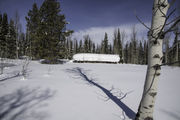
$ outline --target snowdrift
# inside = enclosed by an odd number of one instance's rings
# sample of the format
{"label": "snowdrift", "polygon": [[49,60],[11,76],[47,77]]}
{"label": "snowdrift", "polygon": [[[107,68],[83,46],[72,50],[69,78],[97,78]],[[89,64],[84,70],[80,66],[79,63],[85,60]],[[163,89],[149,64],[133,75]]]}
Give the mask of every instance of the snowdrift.
{"label": "snowdrift", "polygon": [[75,54],[73,57],[73,62],[90,62],[105,63],[117,63],[121,60],[120,59],[119,55],[105,54],[95,54],[85,53],[81,53],[79,54]]}

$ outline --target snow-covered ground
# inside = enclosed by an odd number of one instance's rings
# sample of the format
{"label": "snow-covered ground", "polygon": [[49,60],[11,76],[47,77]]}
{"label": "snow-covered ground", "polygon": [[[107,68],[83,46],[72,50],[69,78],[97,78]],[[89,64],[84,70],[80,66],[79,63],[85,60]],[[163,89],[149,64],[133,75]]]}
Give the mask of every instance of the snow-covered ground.
{"label": "snow-covered ground", "polygon": [[[22,76],[1,80],[7,76],[11,76],[16,73],[21,69],[21,66],[13,66],[5,69],[5,74],[0,77],[0,120],[120,120],[132,118],[137,111],[143,89],[146,71],[146,66],[142,65],[110,64],[97,64],[87,63],[89,64],[70,63],[59,65],[49,65],[41,64],[36,61],[32,61],[29,66],[29,74],[27,79],[22,79]],[[180,72],[180,68],[176,67],[172,67],[164,66],[162,70],[161,78],[159,82],[159,89],[156,103],[154,116],[155,120],[180,120],[180,97],[179,93],[180,89],[180,81],[179,76]]]}

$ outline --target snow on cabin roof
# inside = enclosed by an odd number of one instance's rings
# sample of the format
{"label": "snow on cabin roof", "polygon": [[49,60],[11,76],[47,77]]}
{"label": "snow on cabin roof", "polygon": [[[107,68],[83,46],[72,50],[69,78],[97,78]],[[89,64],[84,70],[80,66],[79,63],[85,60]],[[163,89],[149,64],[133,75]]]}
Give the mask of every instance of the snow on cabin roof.
{"label": "snow on cabin roof", "polygon": [[76,61],[92,61],[107,62],[119,62],[120,58],[119,55],[105,54],[98,54],[84,53],[81,53],[73,55],[73,60]]}

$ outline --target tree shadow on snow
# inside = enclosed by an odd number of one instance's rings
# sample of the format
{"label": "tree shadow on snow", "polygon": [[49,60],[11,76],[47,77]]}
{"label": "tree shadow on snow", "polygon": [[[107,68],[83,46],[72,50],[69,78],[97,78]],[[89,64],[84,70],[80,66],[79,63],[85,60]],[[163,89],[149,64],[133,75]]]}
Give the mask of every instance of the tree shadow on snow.
{"label": "tree shadow on snow", "polygon": [[12,67],[17,65],[10,63],[0,63],[0,68],[4,67],[2,68],[7,67]]}
{"label": "tree shadow on snow", "polygon": [[44,102],[51,98],[55,95],[55,92],[50,90],[51,89],[40,90],[40,88],[28,89],[27,87],[23,87],[23,88],[18,89],[14,92],[10,94],[7,94],[1,97],[0,98],[0,120],[33,120],[31,119],[40,120],[44,120],[48,118],[48,113],[40,109],[48,105]]}
{"label": "tree shadow on snow", "polygon": [[15,77],[23,76],[19,73],[17,73],[12,76],[10,76],[0,79],[0,83],[1,82],[12,79],[13,78],[17,78]]}
{"label": "tree shadow on snow", "polygon": [[77,67],[72,69],[68,69],[65,71],[72,73],[73,73],[78,76],[82,77],[83,79],[84,80],[90,84],[91,85],[93,85],[97,87],[103,91],[107,96],[109,99],[110,99],[120,107],[130,119],[134,119],[136,114],[134,114],[136,113],[132,110],[126,105],[120,100],[122,99],[120,99],[116,96],[113,95],[110,90],[108,90],[102,86],[95,82],[94,81],[93,79],[89,79],[88,77],[84,72],[82,68]]}

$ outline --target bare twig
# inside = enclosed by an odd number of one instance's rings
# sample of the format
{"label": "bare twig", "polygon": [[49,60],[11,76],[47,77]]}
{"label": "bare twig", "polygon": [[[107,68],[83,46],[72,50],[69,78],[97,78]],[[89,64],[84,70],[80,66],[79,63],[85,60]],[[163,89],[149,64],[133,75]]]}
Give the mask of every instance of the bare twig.
{"label": "bare twig", "polygon": [[164,35],[168,33],[169,32],[171,32],[174,27],[180,22],[180,15],[176,21],[175,21],[173,25],[168,28],[170,29],[168,29],[163,33]]}
{"label": "bare twig", "polygon": [[171,65],[179,63],[180,65],[180,61],[176,61],[174,62],[168,63],[164,63],[159,66]]}
{"label": "bare twig", "polygon": [[149,30],[151,30],[151,28],[147,26],[144,22],[142,22],[140,18],[136,15],[137,20],[145,27]]}
{"label": "bare twig", "polygon": [[176,16],[176,18],[172,20],[168,23],[165,25],[167,26],[173,23],[179,19],[180,17],[179,15],[177,18]]}

